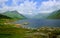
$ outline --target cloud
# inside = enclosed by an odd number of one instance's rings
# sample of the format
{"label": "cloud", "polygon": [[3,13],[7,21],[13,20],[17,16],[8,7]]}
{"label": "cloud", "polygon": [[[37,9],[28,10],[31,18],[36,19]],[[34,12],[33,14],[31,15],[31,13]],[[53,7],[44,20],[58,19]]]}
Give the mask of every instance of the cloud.
{"label": "cloud", "polygon": [[[36,6],[37,2],[30,1],[28,0],[13,0],[13,2],[11,6],[7,6],[6,4],[2,5],[3,7],[4,8],[0,8],[1,13],[2,12],[9,11],[17,10],[19,13],[23,14],[28,15],[36,14],[33,12],[36,10]],[[17,5],[17,3],[18,1],[22,2],[24,2],[19,5]],[[5,1],[4,0],[4,2],[5,2]]]}
{"label": "cloud", "polygon": [[36,10],[36,1],[34,4],[32,0],[32,2],[26,1],[23,2],[25,3],[20,4],[18,11],[21,13],[22,11],[22,14],[35,14],[32,12]]}
{"label": "cloud", "polygon": [[[2,6],[2,8],[0,8],[0,12],[5,12],[5,11],[14,11],[14,10],[17,10],[20,13],[24,15],[28,15],[31,16],[31,15],[33,16],[39,13],[50,13],[56,10],[59,10],[60,9],[60,0],[53,0],[53,1],[52,0],[49,0],[49,1],[43,1],[40,3],[40,6],[38,6],[38,8],[36,8],[37,7],[37,5],[36,5],[38,2],[35,1],[34,3],[33,1],[29,1],[29,0],[12,0],[13,3],[12,4],[11,6],[7,6],[5,3],[5,2],[7,2],[8,0],[2,0],[0,1],[0,6]],[[23,2],[22,4],[21,2]],[[19,2],[20,2],[20,3]],[[19,5],[18,5],[19,4]]]}
{"label": "cloud", "polygon": [[42,2],[41,7],[40,5],[39,9],[41,13],[46,13],[50,12],[51,13],[52,12],[60,9],[60,0],[56,1],[58,0],[52,0],[54,1],[50,0],[48,1]]}

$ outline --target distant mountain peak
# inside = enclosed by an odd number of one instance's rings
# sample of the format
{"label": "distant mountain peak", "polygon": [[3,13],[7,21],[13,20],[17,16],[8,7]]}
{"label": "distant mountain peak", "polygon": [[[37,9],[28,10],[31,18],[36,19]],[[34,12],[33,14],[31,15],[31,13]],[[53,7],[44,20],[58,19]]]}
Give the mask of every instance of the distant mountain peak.
{"label": "distant mountain peak", "polygon": [[51,13],[40,13],[36,15],[35,14],[34,18],[43,19],[44,19]]}
{"label": "distant mountain peak", "polygon": [[60,11],[60,9],[58,10],[56,11]]}
{"label": "distant mountain peak", "polygon": [[7,11],[10,12],[19,12],[15,10],[13,11]]}
{"label": "distant mountain peak", "polygon": [[58,11],[55,11],[48,16],[47,18],[50,19],[60,19],[60,10],[56,10]]}
{"label": "distant mountain peak", "polygon": [[19,12],[15,10],[13,11],[7,11],[3,13],[5,13],[9,12],[10,13],[17,13]]}
{"label": "distant mountain peak", "polygon": [[7,11],[1,14],[3,14],[3,15],[16,19],[21,19],[26,18],[26,17],[16,11]]}

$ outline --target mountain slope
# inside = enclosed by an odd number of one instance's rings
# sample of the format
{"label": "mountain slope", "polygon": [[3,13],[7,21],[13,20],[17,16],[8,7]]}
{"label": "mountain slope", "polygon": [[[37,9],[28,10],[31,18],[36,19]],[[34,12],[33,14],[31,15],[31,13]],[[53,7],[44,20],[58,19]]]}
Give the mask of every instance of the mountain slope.
{"label": "mountain slope", "polygon": [[50,19],[60,19],[60,10],[56,11],[55,11],[46,18]]}
{"label": "mountain slope", "polygon": [[50,14],[48,13],[40,13],[34,16],[34,18],[37,18],[44,19]]}
{"label": "mountain slope", "polygon": [[10,17],[14,19],[25,19],[26,17],[21,14],[20,14],[16,11],[8,11],[2,14],[9,17]]}
{"label": "mountain slope", "polygon": [[10,17],[0,14],[0,19],[12,19]]}

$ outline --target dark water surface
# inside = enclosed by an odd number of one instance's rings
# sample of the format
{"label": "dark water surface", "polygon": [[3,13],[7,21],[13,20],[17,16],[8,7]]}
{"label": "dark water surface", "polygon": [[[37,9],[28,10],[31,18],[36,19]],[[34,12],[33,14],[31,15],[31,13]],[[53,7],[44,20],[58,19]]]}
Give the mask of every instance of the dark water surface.
{"label": "dark water surface", "polygon": [[[37,28],[48,26],[49,27],[60,27],[60,20],[48,19],[27,19],[23,20],[20,20],[13,23],[20,24],[24,25],[22,26],[24,27]],[[26,25],[26,23],[27,23],[27,24]]]}

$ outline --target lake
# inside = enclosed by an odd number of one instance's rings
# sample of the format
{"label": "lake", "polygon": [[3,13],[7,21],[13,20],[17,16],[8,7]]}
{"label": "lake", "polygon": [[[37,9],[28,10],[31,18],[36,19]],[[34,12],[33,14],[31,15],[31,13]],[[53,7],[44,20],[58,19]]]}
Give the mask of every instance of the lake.
{"label": "lake", "polygon": [[23,20],[19,20],[13,23],[18,24],[22,24],[24,28],[25,26],[27,29],[27,27],[31,28],[35,28],[46,27],[60,27],[60,20],[52,19],[27,19]]}

